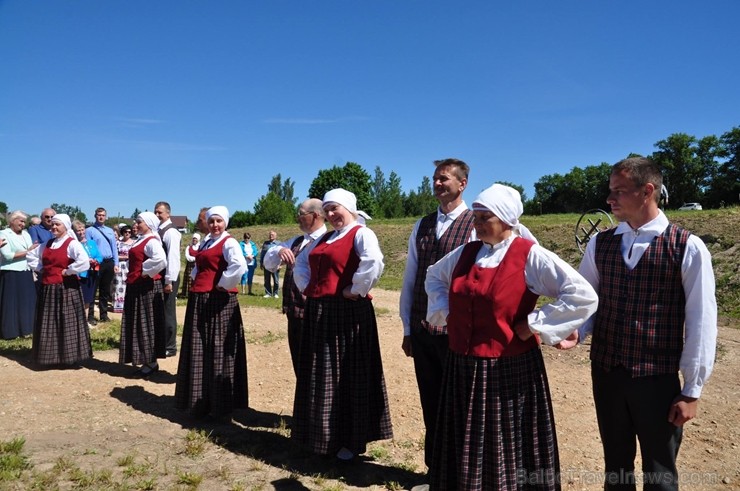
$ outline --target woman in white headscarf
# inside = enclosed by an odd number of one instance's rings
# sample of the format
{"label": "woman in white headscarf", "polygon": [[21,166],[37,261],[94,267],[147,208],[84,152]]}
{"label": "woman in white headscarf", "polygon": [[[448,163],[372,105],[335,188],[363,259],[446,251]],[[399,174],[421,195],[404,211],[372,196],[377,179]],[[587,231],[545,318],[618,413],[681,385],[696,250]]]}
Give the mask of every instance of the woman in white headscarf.
{"label": "woman in white headscarf", "polygon": [[220,422],[230,422],[234,410],[248,408],[246,347],[237,286],[247,267],[240,245],[226,230],[229,218],[228,208],[221,206],[215,206],[208,209],[205,216],[209,234],[197,252],[185,318],[175,392],[175,406],[197,418],[211,417]]}
{"label": "woman in white headscarf", "polygon": [[376,440],[389,439],[393,436],[379,345],[376,318],[369,291],[376,284],[384,268],[383,257],[375,233],[357,220],[361,216],[368,217],[357,209],[355,195],[343,189],[335,189],[324,194],[323,205],[324,213],[334,229],[312,243],[297,258],[293,273],[294,282],[307,298],[304,319],[305,328],[301,337],[291,437],[317,454],[336,454],[338,459],[345,461],[365,452],[367,443]]}
{"label": "woman in white headscarf", "polygon": [[52,241],[42,244],[27,255],[30,267],[39,273],[39,279],[41,286],[37,304],[35,328],[33,334],[32,358],[35,363],[44,366],[71,366],[93,357],[85,309],[78,274],[88,270],[90,266],[90,259],[83,247],[74,235],[70,218],[65,214],[55,214],[51,220],[51,230],[54,237]]}
{"label": "woman in white headscarf", "polygon": [[126,277],[126,288],[121,325],[121,334],[119,356],[119,363],[131,363],[135,366],[141,366],[135,374],[139,377],[148,377],[159,370],[157,359],[166,357],[166,337],[164,319],[164,297],[160,273],[166,266],[166,256],[157,232],[159,220],[153,212],[141,212],[136,219],[138,237],[128,251],[128,273]]}
{"label": "woman in white headscarf", "polygon": [[[495,184],[478,195],[473,204],[474,225],[478,239],[454,250],[428,269],[425,285],[428,296],[427,320],[436,325],[448,325],[449,349],[443,382],[430,477],[430,489],[516,489],[523,476],[534,489],[560,489],[559,463],[552,405],[539,342],[554,346],[578,336],[576,329],[597,310],[597,295],[586,280],[574,269],[551,252],[516,234],[523,209],[519,193],[511,187]],[[536,310],[536,301],[540,294],[555,299]]]}

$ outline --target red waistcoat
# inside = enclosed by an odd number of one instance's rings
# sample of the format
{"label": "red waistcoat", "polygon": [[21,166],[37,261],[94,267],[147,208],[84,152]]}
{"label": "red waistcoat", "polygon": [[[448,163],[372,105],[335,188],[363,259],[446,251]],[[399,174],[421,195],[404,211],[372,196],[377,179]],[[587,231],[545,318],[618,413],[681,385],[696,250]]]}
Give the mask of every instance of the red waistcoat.
{"label": "red waistcoat", "polygon": [[360,259],[354,248],[354,239],[361,225],[357,225],[343,237],[331,243],[326,243],[334,232],[327,232],[309,254],[309,261],[311,273],[309,283],[304,292],[306,297],[341,296],[344,288],[352,284],[352,278],[359,265]]}
{"label": "red waistcoat", "polygon": [[129,271],[126,278],[126,283],[131,284],[142,281],[152,281],[161,277],[158,273],[152,278],[142,276],[143,263],[149,258],[145,252],[145,244],[151,240],[157,240],[155,236],[151,236],[146,238],[134,246],[129,251]]}
{"label": "red waistcoat", "polygon": [[[210,292],[216,289],[223,273],[226,269],[227,263],[223,255],[223,251],[224,245],[229,236],[227,236],[221,241],[205,250],[199,249],[195,262],[197,269],[197,273],[195,278],[191,287],[191,291],[195,293],[201,293]],[[228,291],[232,293],[238,293],[238,289],[235,288]]]}
{"label": "red waistcoat", "polygon": [[53,249],[50,247],[55,239],[48,240],[41,259],[43,267],[42,272],[42,284],[45,285],[65,283],[68,287],[70,282],[77,282],[77,276],[63,276],[62,271],[68,267],[74,261],[68,256],[67,251],[69,244],[73,239],[69,236],[59,248]]}
{"label": "red waistcoat", "polygon": [[524,271],[527,257],[533,243],[525,239],[515,237],[501,262],[496,268],[481,268],[475,264],[476,256],[483,244],[480,240],[466,245],[453,272],[449,296],[448,332],[450,349],[454,352],[466,355],[491,358],[518,355],[537,347],[540,340],[534,336],[522,342],[512,329],[515,323],[534,309],[538,296],[527,289]]}

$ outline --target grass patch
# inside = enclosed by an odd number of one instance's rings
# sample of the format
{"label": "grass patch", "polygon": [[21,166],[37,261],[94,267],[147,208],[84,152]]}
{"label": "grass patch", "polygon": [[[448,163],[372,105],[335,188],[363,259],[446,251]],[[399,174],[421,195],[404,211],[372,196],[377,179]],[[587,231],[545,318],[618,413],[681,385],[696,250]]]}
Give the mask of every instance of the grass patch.
{"label": "grass patch", "polygon": [[177,472],[177,483],[179,484],[188,486],[192,488],[197,488],[201,483],[203,479],[202,475],[192,472]]}
{"label": "grass patch", "polygon": [[185,443],[184,454],[193,458],[200,456],[204,453],[206,448],[209,443],[212,443],[211,436],[212,433],[201,429],[202,430],[189,430],[185,437]]}
{"label": "grass patch", "polygon": [[23,448],[25,444],[25,439],[20,437],[7,441],[0,441],[0,482],[5,482],[19,479],[24,470],[29,469],[31,466],[27,456],[23,453]]}

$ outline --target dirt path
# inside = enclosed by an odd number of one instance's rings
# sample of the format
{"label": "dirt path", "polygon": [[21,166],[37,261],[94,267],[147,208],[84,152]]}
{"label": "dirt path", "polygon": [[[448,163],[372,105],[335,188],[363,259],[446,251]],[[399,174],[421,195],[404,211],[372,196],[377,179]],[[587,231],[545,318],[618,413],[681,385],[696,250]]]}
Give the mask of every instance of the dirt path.
{"label": "dirt path", "polygon": [[[417,483],[424,470],[422,455],[423,428],[412,362],[402,354],[397,292],[377,291],[375,295],[384,365],[395,435],[395,440],[372,445],[369,456],[360,463],[338,469],[332,461],[305,454],[291,444],[286,428],[292,412],[294,381],[287,344],[284,317],[275,309],[245,308],[243,314],[248,340],[250,410],[236,415],[234,426],[206,426],[216,444],[207,444],[201,454],[191,458],[185,438],[193,424],[172,408],[177,357],[161,361],[162,371],[147,382],[126,377],[132,368],[117,365],[117,351],[95,352],[95,360],[80,370],[33,371],[25,359],[0,357],[0,440],[22,436],[37,474],[70,462],[88,472],[110,470],[112,481],[143,489],[151,479],[151,489],[188,489],[186,476],[201,475],[200,489],[306,489],[407,488]],[[740,490],[740,329],[726,325],[720,327],[719,358],[714,374],[702,398],[699,417],[687,425],[679,462],[683,490]],[[564,489],[601,490],[601,451],[590,393],[588,346],[564,352],[545,347],[544,352],[554,400]],[[122,462],[129,455],[140,468],[139,476]],[[60,488],[72,488],[69,481]]]}

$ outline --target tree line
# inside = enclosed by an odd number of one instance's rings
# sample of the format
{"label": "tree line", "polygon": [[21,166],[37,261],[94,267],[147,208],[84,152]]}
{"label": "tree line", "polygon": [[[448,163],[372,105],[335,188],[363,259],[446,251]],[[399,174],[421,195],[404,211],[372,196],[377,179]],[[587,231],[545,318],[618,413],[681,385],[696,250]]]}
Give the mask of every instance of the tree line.
{"label": "tree line", "polygon": [[[685,133],[675,133],[654,144],[656,150],[648,156],[660,165],[669,194],[669,208],[676,208],[687,202],[700,202],[705,209],[737,205],[740,200],[740,125],[719,136],[712,135],[699,138]],[[341,187],[355,192],[359,208],[376,218],[419,217],[434,211],[437,206],[430,177],[424,175],[419,186],[407,192],[403,190],[400,178],[393,170],[387,177],[378,165],[371,176],[360,164],[348,162],[343,166],[334,166],[328,169],[321,169],[311,183],[307,196],[320,198],[330,189]],[[578,213],[595,208],[605,209],[611,163],[603,163],[573,168],[567,173],[543,175],[534,185],[535,195],[529,200],[525,194],[523,186],[505,181],[497,181],[520,190],[527,214],[560,213]],[[252,211],[235,211],[230,220],[231,227],[242,227],[259,224],[292,223],[299,203],[293,180],[277,174],[270,180],[267,193],[258,199]],[[51,204],[54,209],[86,222],[86,217],[78,207],[64,204]],[[7,211],[7,204],[0,202],[0,212]],[[632,152],[625,157],[639,155]],[[132,216],[138,215],[138,208]]]}
{"label": "tree line", "polygon": [[[699,138],[683,133],[675,133],[655,143],[656,151],[648,156],[661,166],[669,196],[669,208],[677,208],[686,202],[701,202],[704,208],[716,208],[735,205],[740,201],[740,127],[735,127],[719,137],[712,135]],[[377,218],[419,217],[435,210],[437,205],[433,192],[433,184],[428,176],[424,176],[419,186],[407,192],[403,190],[400,177],[393,171],[386,177],[380,167],[376,167],[372,176],[357,163],[348,162],[344,165],[320,170],[310,185],[307,196],[320,198],[328,190],[339,187],[351,190],[357,196],[358,208]],[[497,181],[513,187],[521,192],[526,214],[566,213],[578,213],[595,208],[607,209],[606,198],[609,192],[608,183],[612,162],[573,168],[567,173],[543,175],[534,185],[535,196],[528,200],[521,185],[503,181]],[[237,211],[229,222],[237,227],[259,224],[286,223],[294,221],[297,204],[292,179],[283,180],[278,173],[268,187],[268,193],[260,197],[252,211]],[[634,152],[624,157],[640,156]]]}

